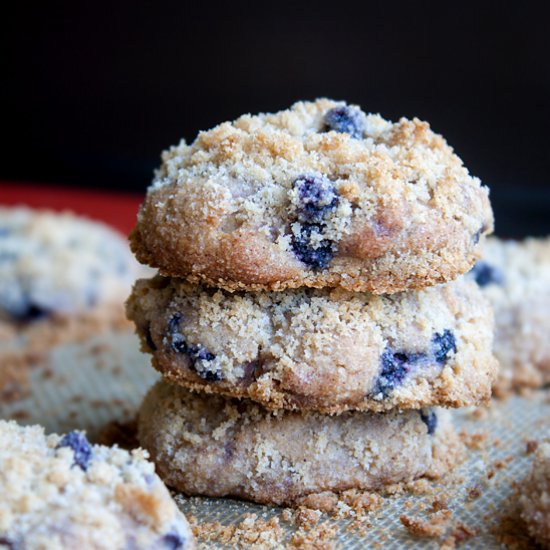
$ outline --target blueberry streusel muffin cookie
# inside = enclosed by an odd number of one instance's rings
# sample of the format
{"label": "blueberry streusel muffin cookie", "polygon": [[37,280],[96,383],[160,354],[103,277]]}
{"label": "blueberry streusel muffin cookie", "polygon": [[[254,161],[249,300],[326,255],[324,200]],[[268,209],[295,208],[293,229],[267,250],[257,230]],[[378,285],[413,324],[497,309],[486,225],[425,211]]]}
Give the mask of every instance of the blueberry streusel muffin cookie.
{"label": "blueberry streusel muffin cookie", "polygon": [[51,346],[60,343],[75,341],[106,329],[127,327],[123,304],[133,282],[144,271],[132,256],[126,241],[120,234],[102,224],[69,214],[19,208],[0,208],[0,392],[4,394],[13,393],[24,384],[25,372],[21,365],[32,361]]}
{"label": "blueberry streusel muffin cookie", "polygon": [[137,281],[127,305],[128,316],[135,322],[144,350],[152,354],[154,366],[170,381],[197,390],[250,398],[271,409],[283,408],[338,413],[349,409],[378,411],[442,405],[455,407],[472,405],[489,398],[498,363],[492,354],[493,320],[491,308],[474,283],[463,278],[445,285],[384,296],[333,289],[299,289],[282,292],[228,292],[190,283],[183,280],[158,276]]}
{"label": "blueberry streusel muffin cookie", "polygon": [[487,188],[469,173],[442,137],[432,132],[425,121],[402,119],[395,124],[342,102],[323,99],[312,102],[301,102],[276,114],[246,115],[201,133],[190,146],[183,142],[167,151],[143,205],[130,240],[139,261],[160,268],[160,273],[231,290],[280,290],[299,287],[336,287],[382,294],[429,286],[451,280],[469,270],[478,256],[483,237],[494,228]]}
{"label": "blueberry streusel muffin cookie", "polygon": [[537,542],[543,548],[550,549],[550,442],[545,442],[539,446],[536,452],[533,465],[530,473],[527,478],[521,486],[522,492],[520,498],[520,502],[522,510],[522,518],[526,523],[529,533]]}
{"label": "blueberry streusel muffin cookie", "polygon": [[506,241],[491,237],[486,243],[483,259],[478,262],[470,273],[470,277],[474,278],[495,309],[495,354],[502,365],[496,387],[497,393],[506,393],[510,388],[537,387],[550,382],[550,238],[544,239],[529,238],[522,242]]}
{"label": "blueberry streusel muffin cookie", "polygon": [[169,550],[194,548],[193,537],[186,519],[178,509],[165,486],[155,473],[154,465],[146,459],[148,454],[140,449],[129,453],[121,449],[89,444],[82,432],[70,432],[62,437],[54,434],[46,436],[41,426],[21,427],[13,422],[0,421],[0,548],[17,549],[61,549],[65,548]]}
{"label": "blueberry streusel muffin cookie", "polygon": [[146,396],[139,415],[138,436],[141,444],[150,451],[160,475],[168,485],[189,494],[240,497],[263,503],[297,505],[310,495],[327,491],[338,492],[353,489],[377,490],[394,483],[411,481],[422,476],[438,477],[447,471],[458,459],[460,445],[446,411],[429,409],[387,413],[349,412],[338,416],[284,411],[270,412],[248,400],[239,400],[193,393],[183,388],[160,382]]}

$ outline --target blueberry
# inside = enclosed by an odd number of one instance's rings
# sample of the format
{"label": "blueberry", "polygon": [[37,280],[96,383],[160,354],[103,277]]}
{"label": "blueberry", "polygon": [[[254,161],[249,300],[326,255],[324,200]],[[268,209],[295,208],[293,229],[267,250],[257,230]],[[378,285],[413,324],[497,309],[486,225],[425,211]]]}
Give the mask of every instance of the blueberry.
{"label": "blueberry", "polygon": [[298,259],[312,269],[322,269],[326,267],[334,257],[334,246],[332,241],[323,238],[319,241],[312,239],[313,236],[321,234],[323,229],[321,225],[317,224],[302,224],[299,236],[292,235],[292,247],[295,254]]}
{"label": "blueberry", "polygon": [[437,426],[437,417],[434,411],[427,409],[429,410],[421,410],[419,411],[421,419],[427,426],[427,431],[428,435],[433,435]]}
{"label": "blueberry", "polygon": [[6,537],[0,537],[0,548],[6,548],[9,550],[16,550],[20,548],[19,544],[18,544],[11,539],[10,539]]}
{"label": "blueberry", "polygon": [[168,330],[169,330],[171,334],[177,333],[179,330],[179,328],[181,320],[181,315],[178,313],[176,313],[169,319],[168,324]]}
{"label": "blueberry", "polygon": [[490,284],[502,285],[504,281],[504,274],[499,268],[492,266],[482,261],[478,261],[474,266],[470,272],[473,276],[475,281],[480,287],[484,287]]}
{"label": "blueberry", "polygon": [[177,550],[183,548],[185,544],[186,540],[183,536],[177,533],[168,533],[162,537],[161,541],[162,547],[168,550]]}
{"label": "blueberry", "polygon": [[48,316],[49,312],[41,307],[31,303],[27,303],[24,308],[18,311],[13,315],[16,320],[20,322],[30,322],[42,319]]}
{"label": "blueberry", "polygon": [[179,331],[179,327],[181,320],[181,315],[177,313],[172,316],[168,322],[168,330],[170,334],[170,343],[171,347],[175,352],[186,355],[190,361],[190,367],[203,379],[209,381],[217,381],[221,380],[221,375],[218,371],[214,371],[206,369],[197,369],[197,363],[211,362],[215,359],[215,355],[210,352],[201,345],[194,345],[188,346],[183,336]]}
{"label": "blueberry", "polygon": [[49,315],[50,311],[42,306],[35,303],[34,299],[30,296],[28,292],[19,285],[6,285],[6,287],[0,290],[0,310],[4,312],[14,320],[12,321],[22,323],[31,322],[45,317]]}
{"label": "blueberry", "polygon": [[350,134],[352,138],[362,139],[365,130],[362,112],[357,108],[350,107],[346,105],[331,109],[324,115],[324,131],[328,131],[332,130],[337,132]]}
{"label": "blueberry", "polygon": [[74,451],[74,465],[78,465],[82,470],[86,471],[91,460],[92,454],[92,447],[83,434],[79,432],[74,431],[66,434],[58,444],[56,448],[69,447]]}
{"label": "blueberry", "polygon": [[451,351],[455,353],[457,352],[456,340],[452,330],[446,329],[441,333],[435,333],[432,339],[432,348],[434,357],[437,363],[443,364],[448,360],[448,355]]}
{"label": "blueberry", "polygon": [[181,316],[179,313],[175,313],[170,319],[168,323],[168,330],[170,334],[170,338],[171,346],[174,351],[178,353],[187,354],[188,348],[186,343],[183,337],[179,332],[179,327],[181,320]]}
{"label": "blueberry", "polygon": [[335,189],[332,181],[325,177],[312,175],[302,176],[295,180],[294,185],[298,192],[299,204],[297,211],[297,219],[303,223],[320,223],[328,212],[335,209],[339,201],[338,193]]}
{"label": "blueberry", "polygon": [[388,345],[382,354],[381,359],[381,370],[372,392],[375,396],[380,395],[384,398],[388,397],[391,392],[397,385],[401,384],[412,368],[426,358],[426,354],[418,353],[408,354],[400,351],[396,352]]}
{"label": "blueberry", "polygon": [[481,235],[485,233],[488,228],[484,223],[477,232],[472,236],[472,241],[474,245],[479,243]]}

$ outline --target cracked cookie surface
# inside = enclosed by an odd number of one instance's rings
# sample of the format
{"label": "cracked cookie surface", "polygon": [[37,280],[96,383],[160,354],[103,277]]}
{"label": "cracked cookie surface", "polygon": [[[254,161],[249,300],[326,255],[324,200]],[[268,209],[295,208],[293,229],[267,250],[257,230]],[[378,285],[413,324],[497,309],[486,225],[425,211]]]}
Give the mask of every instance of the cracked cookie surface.
{"label": "cracked cookie surface", "polygon": [[485,235],[494,227],[487,189],[472,177],[442,137],[431,131],[428,124],[415,119],[392,123],[377,115],[367,115],[357,107],[326,99],[296,103],[290,109],[273,114],[247,115],[199,134],[193,144],[180,143],[163,154],[163,162],[141,208],[137,225],[131,236],[132,249],[140,261],[158,268],[164,274],[231,290],[280,290],[301,287],[335,287],[382,294],[429,286],[450,280],[472,268]]}
{"label": "cracked cookie surface", "polygon": [[112,550],[134,548],[138,550],[181,550],[194,548],[193,537],[184,515],[180,512],[163,483],[155,473],[154,465],[147,460],[147,453],[142,450],[128,452],[118,448],[90,444],[82,433],[73,431],[63,436],[54,434],[45,435],[42,426],[21,427],[14,422],[0,421],[0,547],[9,549],[26,548],[83,548]]}
{"label": "cracked cookie surface", "polygon": [[159,382],[146,397],[140,411],[138,433],[140,443],[149,450],[160,475],[168,485],[188,494],[217,497],[226,496],[240,497],[262,503],[298,505],[318,493],[344,491],[350,489],[378,490],[395,483],[408,482],[420,477],[439,477],[455,465],[460,455],[461,448],[447,410],[411,411],[383,413],[349,412],[338,416],[284,411],[270,412],[248,400],[239,400],[193,393],[183,388]]}
{"label": "cracked cookie surface", "polygon": [[127,313],[136,325],[143,349],[153,355],[153,364],[168,380],[195,390],[249,398],[269,408],[306,409],[335,414],[347,410],[388,410],[396,407],[404,409],[439,405],[455,407],[472,405],[489,398],[497,366],[492,350],[493,317],[490,307],[474,283],[463,279],[435,287],[385,296],[334,289],[304,289],[281,292],[228,292],[169,278],[159,276],[137,281],[127,305]]}

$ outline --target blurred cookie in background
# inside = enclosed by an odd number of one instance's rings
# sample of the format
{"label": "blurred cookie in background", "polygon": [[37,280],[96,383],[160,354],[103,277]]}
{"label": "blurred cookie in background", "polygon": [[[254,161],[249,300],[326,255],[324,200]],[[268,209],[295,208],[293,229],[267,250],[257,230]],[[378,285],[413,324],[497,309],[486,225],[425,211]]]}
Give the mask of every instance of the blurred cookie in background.
{"label": "blurred cookie in background", "polygon": [[506,241],[490,236],[485,246],[483,259],[477,262],[469,274],[477,283],[494,308],[496,329],[495,340],[495,353],[501,364],[500,376],[495,388],[496,396],[503,396],[512,389],[531,388],[539,387],[550,382],[550,238],[529,238],[523,241]]}
{"label": "blurred cookie in background", "polygon": [[194,548],[194,539],[187,521],[172,499],[169,492],[157,475],[145,451],[138,449],[130,453],[117,447],[90,444],[83,432],[73,431],[61,436],[56,434],[46,435],[41,425],[22,427],[13,422],[0,421],[0,544],[1,548],[60,548],[159,549],[182,550]]}
{"label": "blurred cookie in background", "polygon": [[91,336],[106,331],[131,329],[124,315],[124,304],[134,280],[145,271],[132,257],[125,237],[104,224],[67,213],[56,213],[45,210],[34,210],[22,207],[8,208],[0,207],[0,399],[15,398],[25,390],[28,367],[41,361],[48,350],[59,344],[82,341]]}
{"label": "blurred cookie in background", "polygon": [[522,518],[525,522],[529,533],[537,542],[543,548],[550,548],[550,441],[546,441],[541,444],[536,451],[535,457],[529,474],[522,485],[522,493],[520,497],[521,512]]}

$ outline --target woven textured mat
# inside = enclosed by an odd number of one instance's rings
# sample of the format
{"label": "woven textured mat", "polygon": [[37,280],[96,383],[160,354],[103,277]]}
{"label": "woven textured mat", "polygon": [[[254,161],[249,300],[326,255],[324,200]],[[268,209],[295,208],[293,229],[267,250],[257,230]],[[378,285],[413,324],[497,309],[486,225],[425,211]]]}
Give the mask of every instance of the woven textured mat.
{"label": "woven textured mat", "polygon": [[[372,512],[359,515],[346,504],[341,504],[337,515],[324,513],[313,531],[301,530],[283,510],[229,499],[188,498],[176,494],[177,501],[182,510],[206,528],[200,533],[199,548],[252,547],[275,548],[304,544],[303,533],[311,535],[310,548],[440,548],[446,540],[450,546],[452,537],[464,548],[500,548],[503,541],[513,541],[521,547],[530,547],[516,532],[509,534],[510,526],[503,518],[514,515],[514,484],[520,483],[528,470],[531,458],[526,451],[526,441],[550,437],[550,391],[542,390],[523,397],[515,396],[503,401],[494,401],[489,408],[454,412],[455,423],[468,444],[466,461],[440,484],[429,483],[429,491],[413,495],[409,492],[384,497],[382,505]],[[47,364],[31,371],[31,396],[9,404],[0,404],[0,417],[14,419],[24,424],[41,423],[49,431],[64,432],[71,429],[86,429],[92,441],[104,425],[113,420],[124,422],[132,419],[144,394],[158,377],[149,364],[149,358],[138,351],[137,338],[129,333],[101,336],[80,345],[58,347],[50,353]],[[452,513],[441,537],[418,537],[410,535],[401,523],[400,516],[429,519],[433,501],[446,504]],[[218,533],[209,541],[206,531]],[[317,530],[325,532],[316,539]]]}

